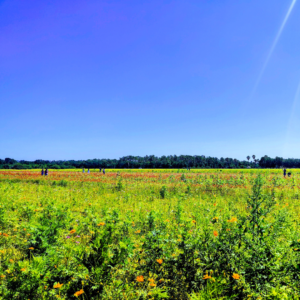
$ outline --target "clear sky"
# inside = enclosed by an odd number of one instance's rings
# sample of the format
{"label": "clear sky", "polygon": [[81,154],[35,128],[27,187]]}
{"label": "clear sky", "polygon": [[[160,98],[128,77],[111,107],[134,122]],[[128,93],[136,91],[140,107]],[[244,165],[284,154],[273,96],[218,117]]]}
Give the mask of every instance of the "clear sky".
{"label": "clear sky", "polygon": [[299,120],[300,76],[300,0],[240,0],[106,0],[42,0],[0,0],[0,158],[10,157],[17,159],[72,159],[117,158],[127,155],[172,155],[188,154],[245,159],[247,155],[296,157],[300,159],[300,124]]}

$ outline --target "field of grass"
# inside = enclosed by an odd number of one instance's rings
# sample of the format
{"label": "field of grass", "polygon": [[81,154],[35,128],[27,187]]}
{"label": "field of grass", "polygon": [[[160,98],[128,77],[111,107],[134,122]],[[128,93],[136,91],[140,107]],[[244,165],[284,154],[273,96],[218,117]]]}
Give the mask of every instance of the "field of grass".
{"label": "field of grass", "polygon": [[106,170],[106,175],[91,169],[90,175],[79,170],[49,170],[49,176],[40,176],[40,170],[0,170],[0,299],[194,299],[300,299],[300,234],[299,230],[300,200],[300,170],[293,169],[291,177],[284,178],[281,170],[169,170]]}

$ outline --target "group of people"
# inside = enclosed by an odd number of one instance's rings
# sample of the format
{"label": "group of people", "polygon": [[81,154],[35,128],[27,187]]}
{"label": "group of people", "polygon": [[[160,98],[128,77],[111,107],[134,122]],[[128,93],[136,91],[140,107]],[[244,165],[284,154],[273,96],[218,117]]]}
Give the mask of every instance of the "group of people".
{"label": "group of people", "polygon": [[[102,170],[103,174],[105,174],[105,170],[103,167],[103,171],[102,168],[100,168],[99,171],[100,173],[101,171]],[[85,173],[85,169],[83,167],[82,173]],[[88,169],[87,173],[90,174],[90,169]]]}
{"label": "group of people", "polygon": [[[285,169],[284,167],[283,172],[284,177],[286,177],[286,167]],[[288,172],[288,177],[292,176],[291,175],[291,172]]]}
{"label": "group of people", "polygon": [[44,169],[42,169],[41,174],[43,176],[47,176],[48,174],[48,169],[46,168],[44,172]]}

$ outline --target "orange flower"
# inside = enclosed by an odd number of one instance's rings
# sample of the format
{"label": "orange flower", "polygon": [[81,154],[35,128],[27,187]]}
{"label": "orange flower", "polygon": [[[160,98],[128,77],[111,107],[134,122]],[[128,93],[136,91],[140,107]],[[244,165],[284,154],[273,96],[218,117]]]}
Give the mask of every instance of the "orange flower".
{"label": "orange flower", "polygon": [[63,284],[61,284],[58,282],[57,284],[52,287],[54,288],[61,288]]}
{"label": "orange flower", "polygon": [[74,229],[70,231],[70,234],[72,234],[76,232],[76,230]]}
{"label": "orange flower", "polygon": [[136,277],[136,281],[140,282],[144,282],[144,277],[141,275]]}
{"label": "orange flower", "polygon": [[164,262],[162,261],[164,260],[160,259],[155,260],[158,262],[156,263],[162,264]]}
{"label": "orange flower", "polygon": [[204,275],[203,279],[206,280],[207,279],[211,279],[212,277],[207,274],[205,275]]}
{"label": "orange flower", "polygon": [[34,250],[34,248],[32,247],[30,247],[29,250]]}
{"label": "orange flower", "polygon": [[23,268],[19,270],[23,271],[21,272],[23,272],[27,269]]}
{"label": "orange flower", "polygon": [[80,290],[74,293],[74,296],[78,297],[80,295],[84,293],[83,289]]}
{"label": "orange flower", "polygon": [[8,237],[9,235],[5,233],[3,233],[3,236]]}
{"label": "orange flower", "polygon": [[232,277],[237,280],[241,279],[240,278],[240,275],[236,273],[233,273]]}
{"label": "orange flower", "polygon": [[105,224],[105,222],[101,222],[96,226],[104,226]]}
{"label": "orange flower", "polygon": [[218,236],[218,232],[216,231],[214,231],[213,234],[216,238]]}
{"label": "orange flower", "polygon": [[8,260],[12,263],[15,262],[11,259]]}
{"label": "orange flower", "polygon": [[213,206],[216,206],[216,203],[214,203]]}
{"label": "orange flower", "polygon": [[138,233],[137,234],[141,232],[141,230],[138,230],[134,233]]}
{"label": "orange flower", "polygon": [[151,282],[150,285],[151,287],[155,287],[157,285],[155,283]]}
{"label": "orange flower", "polygon": [[149,278],[148,281],[153,282],[155,281],[153,278]]}
{"label": "orange flower", "polygon": [[192,223],[196,224],[196,220],[192,220]]}

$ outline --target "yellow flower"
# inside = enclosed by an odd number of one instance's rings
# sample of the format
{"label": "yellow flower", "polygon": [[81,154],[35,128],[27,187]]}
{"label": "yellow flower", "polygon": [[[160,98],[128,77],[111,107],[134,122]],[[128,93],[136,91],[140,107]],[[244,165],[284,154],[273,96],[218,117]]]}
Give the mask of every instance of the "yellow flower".
{"label": "yellow flower", "polygon": [[59,282],[52,287],[54,288],[61,288],[63,284],[60,284]]}
{"label": "yellow flower", "polygon": [[240,275],[236,273],[233,273],[232,277],[237,280],[241,279],[240,278]]}
{"label": "yellow flower", "polygon": [[70,234],[72,234],[76,232],[76,230],[74,229],[70,231]]}
{"label": "yellow flower", "polygon": [[206,275],[204,275],[203,279],[206,280],[207,279],[211,279],[211,275],[210,277],[207,273]]}
{"label": "yellow flower", "polygon": [[19,270],[23,271],[21,272],[23,272],[27,269],[23,268]]}
{"label": "yellow flower", "polygon": [[141,275],[136,277],[136,281],[141,282],[145,281],[144,280],[144,277]]}
{"label": "yellow flower", "polygon": [[134,233],[138,233],[137,234],[141,232],[141,230],[138,230]]}
{"label": "yellow flower", "polygon": [[29,250],[34,250],[34,248],[32,247],[30,247]]}
{"label": "yellow flower", "polygon": [[164,260],[160,259],[155,260],[158,262],[156,263],[162,264],[164,262],[162,261]]}
{"label": "yellow flower", "polygon": [[12,263],[15,262],[11,259],[8,260]]}
{"label": "yellow flower", "polygon": [[83,289],[80,290],[74,293],[74,296],[78,297],[80,295],[84,293]]}
{"label": "yellow flower", "polygon": [[192,223],[196,224],[196,220],[192,220]]}
{"label": "yellow flower", "polygon": [[155,287],[157,285],[155,283],[151,282],[150,285],[151,287]]}
{"label": "yellow flower", "polygon": [[106,224],[104,222],[100,222],[97,226],[104,226]]}

